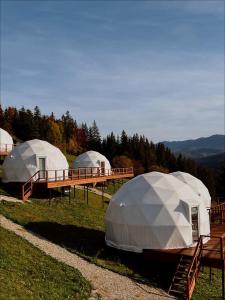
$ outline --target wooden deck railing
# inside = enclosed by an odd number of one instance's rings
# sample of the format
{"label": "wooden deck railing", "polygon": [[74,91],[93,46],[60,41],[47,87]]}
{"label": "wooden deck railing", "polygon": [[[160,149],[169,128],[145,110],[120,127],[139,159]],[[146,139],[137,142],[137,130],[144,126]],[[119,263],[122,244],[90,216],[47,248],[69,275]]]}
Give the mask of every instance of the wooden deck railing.
{"label": "wooden deck railing", "polygon": [[225,223],[225,202],[220,204],[219,204],[212,207],[208,209],[209,214],[210,218],[210,222],[212,223],[216,223],[223,224]]}
{"label": "wooden deck railing", "polygon": [[66,169],[57,170],[53,170],[39,171],[44,175],[39,178],[41,179],[39,180],[48,182],[49,181],[62,181],[69,180],[84,179],[100,177],[105,177],[117,175],[122,175],[133,174],[133,168],[123,168],[107,169],[95,167],[88,167],[88,168]]}
{"label": "wooden deck railing", "polygon": [[224,261],[225,259],[225,233],[221,236],[203,235],[202,234],[202,238],[210,238],[211,242],[213,239],[218,241],[218,244],[217,242],[215,247],[215,244],[213,248],[209,246],[206,244],[202,244],[202,257],[207,256],[211,253],[212,255],[212,253],[216,254],[221,261]]}
{"label": "wooden deck railing", "polygon": [[0,155],[8,155],[12,150],[15,146],[15,144],[4,144],[0,143]]}
{"label": "wooden deck railing", "polygon": [[195,287],[200,270],[202,254],[202,247],[203,243],[202,236],[200,236],[194,253],[193,258],[188,271],[187,276],[187,299],[190,300]]}

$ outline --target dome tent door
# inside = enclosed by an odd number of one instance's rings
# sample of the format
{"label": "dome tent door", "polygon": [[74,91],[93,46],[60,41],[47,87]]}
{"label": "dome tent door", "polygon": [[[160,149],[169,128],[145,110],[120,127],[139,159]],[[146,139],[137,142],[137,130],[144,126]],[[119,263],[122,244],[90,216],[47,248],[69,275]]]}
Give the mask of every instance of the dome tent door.
{"label": "dome tent door", "polygon": [[191,207],[191,214],[192,230],[192,234],[193,242],[194,242],[198,241],[199,235],[199,212],[198,214],[199,209],[196,205],[195,207]]}
{"label": "dome tent door", "polygon": [[40,179],[42,179],[46,178],[46,157],[38,157],[38,163],[40,174]]}
{"label": "dome tent door", "polygon": [[105,163],[106,162],[102,161],[100,162],[101,174],[102,175],[104,176],[105,174]]}

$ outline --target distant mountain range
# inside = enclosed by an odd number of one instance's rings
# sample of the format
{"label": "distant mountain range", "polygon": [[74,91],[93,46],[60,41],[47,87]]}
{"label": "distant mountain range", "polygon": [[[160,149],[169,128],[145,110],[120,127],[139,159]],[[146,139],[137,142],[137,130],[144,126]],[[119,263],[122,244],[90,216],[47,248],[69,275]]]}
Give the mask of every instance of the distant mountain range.
{"label": "distant mountain range", "polygon": [[218,168],[225,160],[225,135],[213,135],[209,137],[204,137],[193,140],[175,141],[167,141],[161,142],[166,146],[174,153],[177,155],[181,153],[183,155],[190,158],[194,159],[203,165],[214,168]]}

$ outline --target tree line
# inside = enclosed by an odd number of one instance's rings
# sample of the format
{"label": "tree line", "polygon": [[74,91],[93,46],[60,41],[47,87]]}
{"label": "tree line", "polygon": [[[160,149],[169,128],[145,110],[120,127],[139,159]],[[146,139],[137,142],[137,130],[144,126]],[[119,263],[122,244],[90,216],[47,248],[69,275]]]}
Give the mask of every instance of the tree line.
{"label": "tree line", "polygon": [[4,110],[0,105],[0,127],[4,129],[10,133],[16,141],[24,141],[37,138],[45,140],[58,147],[65,153],[76,155],[88,150],[92,150],[99,151],[108,158],[113,167],[126,167],[133,166],[136,174],[139,174],[151,171],[158,171],[168,173],[173,172],[178,170],[190,173],[203,181],[210,191],[213,196],[217,193],[224,197],[223,181],[225,171],[222,169],[216,174],[210,169],[199,165],[193,160],[180,155],[176,156],[166,147],[162,143],[155,144],[143,135],[136,134],[128,135],[123,129],[120,135],[116,135],[112,132],[102,139],[97,125],[95,121],[89,126],[84,122],[80,124],[72,117],[68,111],[59,118],[55,117],[54,113],[47,115],[42,114],[38,106],[35,107],[33,111],[29,109],[22,108],[18,109],[14,107],[6,107]]}

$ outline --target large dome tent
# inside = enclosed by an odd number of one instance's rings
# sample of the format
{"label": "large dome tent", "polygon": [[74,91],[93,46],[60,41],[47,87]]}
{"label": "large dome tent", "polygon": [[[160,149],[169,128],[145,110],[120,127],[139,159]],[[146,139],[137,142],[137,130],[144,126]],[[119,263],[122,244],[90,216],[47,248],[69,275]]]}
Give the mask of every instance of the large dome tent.
{"label": "large dome tent", "polygon": [[8,132],[1,128],[0,129],[0,151],[3,152],[10,152],[13,148],[13,140],[11,136]]}
{"label": "large dome tent", "polygon": [[[123,185],[119,190],[112,198],[108,207],[105,218],[106,228],[106,245],[124,250],[136,252],[141,252],[145,249],[169,249],[184,248],[194,246],[200,235],[206,235],[210,234],[209,216],[205,207],[201,202],[196,194],[185,184],[171,175],[157,172],[150,172],[152,173],[143,174],[136,177]],[[195,221],[198,229],[192,227]],[[204,238],[205,243],[209,238]]]}
{"label": "large dome tent", "polygon": [[207,188],[203,183],[202,181],[188,173],[177,171],[178,172],[169,173],[178,179],[185,183],[200,197],[207,208],[210,208],[211,206],[211,197]]}
{"label": "large dome tent", "polygon": [[[2,181],[6,183],[17,182],[25,182],[38,171],[40,171],[40,177],[45,178],[45,170],[48,171],[48,180],[62,179],[63,174],[63,170],[68,170],[68,163],[65,157],[61,151],[56,147],[47,142],[42,140],[34,139],[20,144],[12,150],[11,154],[7,156],[3,164],[3,177]],[[66,177],[69,171],[65,171]],[[58,170],[56,175],[55,170]]]}
{"label": "large dome tent", "polygon": [[[98,152],[94,151],[91,150],[84,153],[83,153],[76,158],[73,163],[73,168],[76,169],[80,168],[81,174],[85,172],[96,174],[100,173],[101,174],[110,174],[111,172],[111,167],[110,163],[106,157]],[[82,171],[82,168],[86,168],[84,169]]]}

